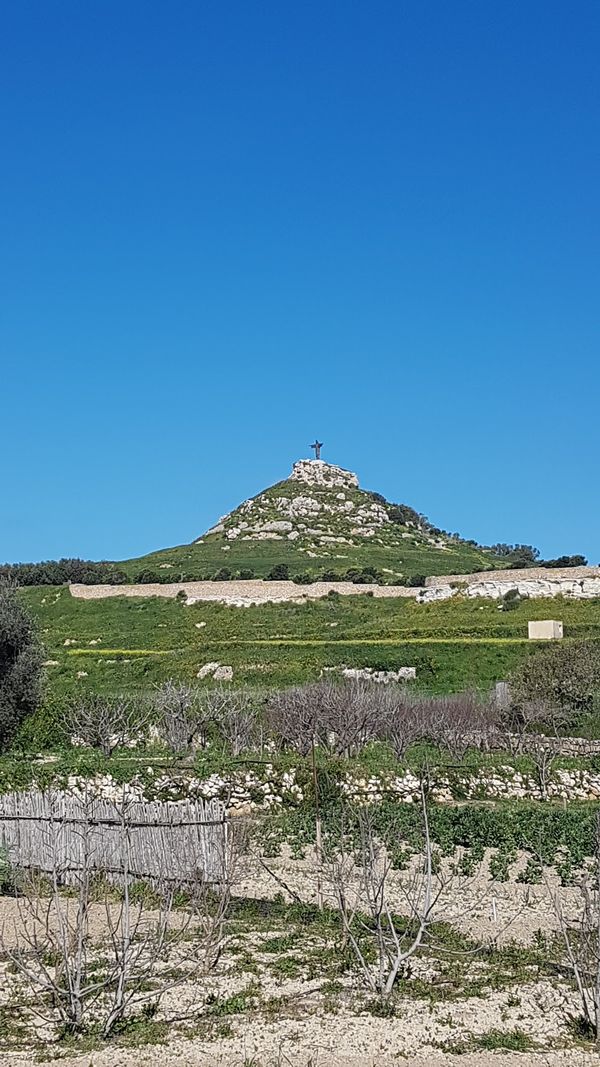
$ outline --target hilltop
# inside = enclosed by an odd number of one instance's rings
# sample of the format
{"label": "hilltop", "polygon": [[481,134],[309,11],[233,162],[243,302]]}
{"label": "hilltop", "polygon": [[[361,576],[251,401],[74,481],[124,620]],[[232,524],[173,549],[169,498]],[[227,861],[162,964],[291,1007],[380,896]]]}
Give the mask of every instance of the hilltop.
{"label": "hilltop", "polygon": [[139,582],[227,578],[278,578],[374,581],[400,583],[435,574],[469,573],[496,568],[507,563],[488,549],[437,528],[409,505],[391,503],[378,493],[360,488],[356,474],[319,459],[307,459],[296,462],[289,477],[242,503],[194,542],[119,563],[130,579]]}

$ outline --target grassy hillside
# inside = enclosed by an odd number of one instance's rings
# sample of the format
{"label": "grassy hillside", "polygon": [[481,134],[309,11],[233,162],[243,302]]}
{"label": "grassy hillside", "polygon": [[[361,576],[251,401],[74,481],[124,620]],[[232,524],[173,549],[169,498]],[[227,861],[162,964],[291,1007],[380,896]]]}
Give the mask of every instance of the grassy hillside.
{"label": "grassy hillside", "polygon": [[468,573],[501,566],[503,561],[480,549],[459,541],[451,542],[446,550],[440,551],[424,540],[404,541],[402,546],[369,543],[344,546],[344,550],[322,547],[309,557],[295,544],[284,540],[274,541],[239,542],[228,545],[221,535],[209,535],[201,544],[195,543],[169,548],[118,564],[134,582],[144,572],[156,572],[157,578],[165,580],[209,580],[222,568],[230,569],[233,577],[239,577],[241,571],[252,570],[252,576],[265,578],[275,565],[283,563],[288,565],[290,576],[307,573],[315,579],[331,569],[341,576],[350,568],[373,567],[391,582],[417,575]]}
{"label": "grassy hillside", "polygon": [[232,577],[265,577],[278,564],[286,564],[291,576],[306,575],[315,578],[331,571],[341,578],[351,569],[374,568],[380,581],[395,582],[419,575],[466,573],[498,567],[503,562],[491,552],[437,528],[410,507],[391,504],[380,495],[359,488],[352,473],[317,461],[300,461],[291,476],[240,505],[197,542],[159,551],[120,564],[132,580],[210,579],[225,567]]}
{"label": "grassy hillside", "polygon": [[368,595],[348,597],[333,596],[304,604],[270,604],[242,609],[213,603],[200,603],[187,608],[179,601],[160,598],[114,598],[89,602],[72,598],[66,587],[26,589],[22,594],[39,620],[46,648],[50,694],[61,695],[89,687],[99,691],[140,690],[170,676],[192,680],[203,663],[216,662],[233,666],[235,683],[279,686],[316,678],[323,667],[341,665],[390,669],[402,666],[417,666],[418,684],[434,691],[451,691],[466,686],[485,687],[504,676],[523,657],[539,646],[527,640],[527,620],[551,617],[564,621],[566,638],[600,638],[600,601],[544,600],[523,601],[514,611],[502,611],[493,601],[460,599],[418,606],[412,599],[376,599]]}

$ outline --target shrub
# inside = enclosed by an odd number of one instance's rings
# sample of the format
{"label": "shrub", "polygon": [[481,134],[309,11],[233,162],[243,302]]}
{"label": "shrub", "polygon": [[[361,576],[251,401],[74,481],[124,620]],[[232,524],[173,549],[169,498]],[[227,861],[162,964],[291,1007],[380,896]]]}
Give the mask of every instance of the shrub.
{"label": "shrub", "polygon": [[280,581],[289,580],[289,565],[284,563],[279,563],[272,568],[266,576],[266,580]]}
{"label": "shrub", "polygon": [[163,576],[157,572],[149,570],[143,570],[134,577],[134,584],[157,584],[163,582]]}
{"label": "shrub", "polygon": [[213,574],[212,581],[227,581],[232,579],[233,575],[231,569],[226,567],[222,567]]}
{"label": "shrub", "polygon": [[255,578],[255,571],[251,568],[243,568],[238,573],[238,578],[241,580],[251,580]]}
{"label": "shrub", "polygon": [[304,585],[312,584],[314,578],[308,573],[304,572],[304,573],[297,574],[292,577],[292,581],[297,584]]}
{"label": "shrub", "polygon": [[546,568],[564,568],[586,566],[588,561],[584,555],[580,554],[570,555],[564,555],[554,559],[542,560],[539,565]]}
{"label": "shrub", "polygon": [[512,674],[511,689],[515,705],[535,704],[549,707],[558,707],[570,711],[574,717],[590,712],[600,691],[600,643],[592,641],[578,641],[567,645],[559,644],[543,649],[526,659]]}
{"label": "shrub", "polygon": [[33,621],[21,602],[15,589],[4,582],[0,582],[0,749],[5,748],[26,716],[35,711],[40,704],[42,687],[42,650]]}
{"label": "shrub", "polygon": [[504,611],[508,611],[517,609],[523,598],[517,588],[510,588],[504,595],[501,600],[500,609]]}
{"label": "shrub", "polygon": [[18,887],[17,882],[17,873],[11,863],[8,852],[4,846],[0,846],[0,896],[5,895],[15,895]]}
{"label": "shrub", "polygon": [[390,506],[388,513],[390,520],[394,523],[402,525],[413,525],[419,528],[423,523],[423,517],[418,514],[414,509],[407,505],[401,504],[394,504]]}
{"label": "shrub", "polygon": [[58,585],[72,582],[82,584],[122,584],[128,581],[127,575],[116,567],[114,563],[105,561],[96,562],[74,558],[64,558],[57,561],[45,561],[37,563],[28,563],[6,564],[0,566],[0,578],[19,586]]}
{"label": "shrub", "polygon": [[407,587],[421,587],[425,585],[426,577],[427,576],[420,574],[409,577],[406,583]]}

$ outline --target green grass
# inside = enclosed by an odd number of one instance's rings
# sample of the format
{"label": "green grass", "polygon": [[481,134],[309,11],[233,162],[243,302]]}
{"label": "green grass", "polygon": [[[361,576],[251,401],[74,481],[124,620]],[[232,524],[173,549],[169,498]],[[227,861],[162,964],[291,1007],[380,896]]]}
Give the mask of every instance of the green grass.
{"label": "green grass", "polygon": [[[212,660],[232,665],[235,683],[257,686],[281,686],[317,679],[324,666],[348,666],[387,669],[416,665],[418,685],[433,691],[451,691],[470,686],[485,688],[507,675],[512,668],[540,645],[527,640],[527,621],[551,616],[563,620],[567,640],[585,638],[600,640],[600,600],[580,601],[564,599],[525,601],[507,613],[492,601],[459,598],[421,606],[409,598],[376,598],[366,595],[329,597],[301,604],[266,604],[242,609],[210,602],[185,607],[180,601],[164,598],[113,598],[85,601],[71,597],[67,588],[40,587],[23,590],[22,595],[39,621],[47,659],[58,663],[47,668],[49,697],[63,696],[80,690],[84,686],[103,692],[141,691],[169,677],[194,680],[200,666]],[[76,678],[83,667],[86,678]]]}
{"label": "green grass", "polygon": [[392,581],[393,576],[460,574],[501,566],[502,561],[488,553],[459,542],[451,543],[451,547],[442,551],[420,540],[416,543],[405,541],[400,548],[390,545],[367,544],[320,547],[313,558],[299,550],[298,542],[276,541],[225,541],[221,535],[213,535],[200,544],[184,544],[118,563],[133,581],[143,570],[164,571],[164,578],[176,581],[181,574],[189,580],[210,578],[221,568],[226,567],[235,573],[242,569],[251,569],[257,577],[265,577],[275,564],[284,563],[289,566],[291,575],[305,572],[318,577],[326,568],[342,572],[351,567],[361,568],[371,566],[390,574],[385,575]]}

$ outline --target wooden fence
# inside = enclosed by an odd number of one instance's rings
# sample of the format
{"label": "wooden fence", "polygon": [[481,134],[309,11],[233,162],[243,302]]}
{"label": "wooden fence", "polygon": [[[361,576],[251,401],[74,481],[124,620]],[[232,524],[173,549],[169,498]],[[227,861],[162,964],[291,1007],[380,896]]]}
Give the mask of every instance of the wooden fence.
{"label": "wooden fence", "polygon": [[175,802],[127,801],[123,804],[96,798],[80,798],[67,793],[30,791],[0,795],[0,844],[6,849],[10,863],[17,868],[34,869],[47,874],[55,872],[61,882],[76,883],[84,870],[103,872],[114,881],[125,877],[182,883],[200,878],[204,881],[215,882],[222,880],[226,872],[227,854],[227,821],[223,805],[218,800]]}

